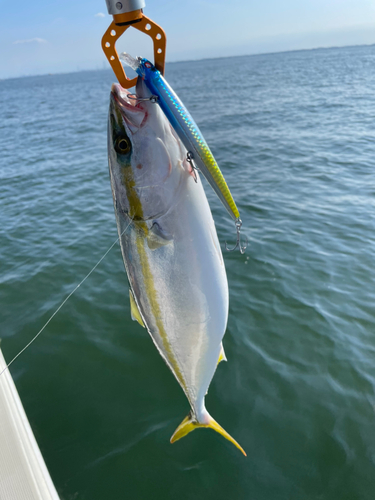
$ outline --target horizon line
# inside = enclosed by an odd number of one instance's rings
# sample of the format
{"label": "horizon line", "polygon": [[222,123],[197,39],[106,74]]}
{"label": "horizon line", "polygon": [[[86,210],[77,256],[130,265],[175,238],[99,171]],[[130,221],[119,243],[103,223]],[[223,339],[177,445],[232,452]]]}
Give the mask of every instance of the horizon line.
{"label": "horizon line", "polygon": [[[324,46],[318,47],[277,51],[267,52],[261,52],[237,55],[207,57],[191,59],[185,59],[174,61],[166,61],[166,64],[176,64],[190,62],[194,62],[207,61],[221,59],[227,59],[237,57],[251,57],[289,53],[322,50],[341,49],[359,47],[368,47],[375,46],[374,42],[369,44],[359,44],[339,46]],[[106,68],[100,68],[82,69],[70,71],[50,73],[42,73],[23,75],[11,77],[0,78],[0,82],[10,80],[25,78],[48,76],[63,75],[92,71],[106,71],[111,69],[110,65]]]}

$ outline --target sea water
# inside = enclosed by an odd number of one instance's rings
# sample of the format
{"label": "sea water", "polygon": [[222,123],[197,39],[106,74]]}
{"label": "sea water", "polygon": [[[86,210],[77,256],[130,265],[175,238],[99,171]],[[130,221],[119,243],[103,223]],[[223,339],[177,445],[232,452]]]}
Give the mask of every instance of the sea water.
{"label": "sea water", "polygon": [[[190,410],[186,398],[156,350],[146,331],[130,319],[127,281],[118,244],[65,305],[31,347],[10,368],[33,429],[58,492],[63,500],[177,499],[238,500],[374,500],[375,487],[375,46],[362,46],[167,64],[166,76],[199,125],[220,166],[240,210],[249,245],[245,254],[224,252],[230,292],[229,322],[224,341],[228,362],[219,365],[206,400],[208,411],[248,452],[247,458],[219,435],[209,430],[198,430],[172,446],[168,438]],[[117,238],[107,164],[106,133],[110,86],[115,76],[108,70],[4,80],[0,82],[0,305],[2,349],[8,361],[35,335],[58,306]],[[207,192],[221,244],[235,242],[235,227],[209,186]]]}

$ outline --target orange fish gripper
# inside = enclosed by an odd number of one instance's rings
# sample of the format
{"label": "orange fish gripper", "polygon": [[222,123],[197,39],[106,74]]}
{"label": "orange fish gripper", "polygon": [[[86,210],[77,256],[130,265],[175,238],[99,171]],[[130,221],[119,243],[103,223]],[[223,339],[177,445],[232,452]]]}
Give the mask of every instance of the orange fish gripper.
{"label": "orange fish gripper", "polygon": [[128,89],[136,85],[137,78],[129,79],[126,74],[117,52],[115,45],[120,36],[130,27],[132,27],[150,36],[153,41],[154,53],[154,63],[157,69],[164,75],[165,65],[166,41],[166,36],[164,30],[150,19],[143,14],[144,0],[124,0],[120,1],[110,0],[106,0],[109,15],[113,15],[113,21],[105,33],[102,39],[102,48],[118,80],[122,87]]}

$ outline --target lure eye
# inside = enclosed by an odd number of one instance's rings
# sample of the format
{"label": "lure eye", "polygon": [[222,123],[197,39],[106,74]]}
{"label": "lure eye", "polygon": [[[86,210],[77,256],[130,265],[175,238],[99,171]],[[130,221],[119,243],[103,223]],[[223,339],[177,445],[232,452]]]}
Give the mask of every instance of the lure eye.
{"label": "lure eye", "polygon": [[119,153],[121,154],[125,154],[129,152],[131,148],[130,142],[127,138],[123,137],[121,137],[116,140],[115,150]]}

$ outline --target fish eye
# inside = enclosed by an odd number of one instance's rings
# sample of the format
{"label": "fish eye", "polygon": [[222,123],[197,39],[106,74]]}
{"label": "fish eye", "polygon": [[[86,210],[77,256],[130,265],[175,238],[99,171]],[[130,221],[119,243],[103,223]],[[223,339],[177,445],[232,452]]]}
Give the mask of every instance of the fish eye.
{"label": "fish eye", "polygon": [[121,154],[125,154],[129,152],[131,148],[130,142],[127,138],[123,137],[119,137],[116,141],[115,148],[116,151]]}

